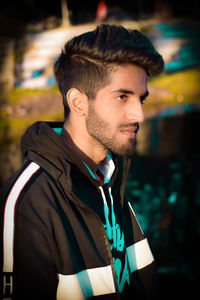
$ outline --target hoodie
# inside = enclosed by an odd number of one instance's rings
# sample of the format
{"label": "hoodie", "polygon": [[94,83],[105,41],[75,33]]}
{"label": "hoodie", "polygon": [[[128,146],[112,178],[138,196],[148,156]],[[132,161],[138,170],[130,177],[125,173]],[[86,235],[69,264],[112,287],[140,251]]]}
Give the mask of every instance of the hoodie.
{"label": "hoodie", "polygon": [[46,122],[37,122],[28,128],[21,140],[21,146],[24,162],[20,169],[10,178],[1,191],[0,211],[1,231],[0,247],[1,251],[1,298],[38,300],[42,299],[55,300],[77,300],[98,298],[103,299],[156,299],[157,283],[157,274],[154,259],[145,236],[140,227],[131,204],[124,199],[125,184],[128,173],[130,161],[124,157],[119,157],[109,152],[104,163],[100,166],[98,175],[93,174],[87,165],[79,158],[75,152],[63,142],[60,136],[64,123]]}

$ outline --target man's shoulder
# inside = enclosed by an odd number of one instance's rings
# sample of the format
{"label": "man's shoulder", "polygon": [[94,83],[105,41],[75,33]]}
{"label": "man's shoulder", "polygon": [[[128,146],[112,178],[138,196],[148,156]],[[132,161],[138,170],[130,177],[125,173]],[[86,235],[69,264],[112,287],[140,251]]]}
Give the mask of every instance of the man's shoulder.
{"label": "man's shoulder", "polygon": [[25,199],[27,203],[33,199],[39,199],[44,198],[50,195],[50,191],[51,189],[50,185],[56,185],[54,180],[54,184],[52,184],[52,179],[50,175],[37,163],[33,161],[26,161],[4,184],[1,189],[1,205],[5,205],[7,202],[15,205]]}
{"label": "man's shoulder", "polygon": [[56,202],[59,197],[60,193],[56,181],[52,179],[50,175],[38,164],[32,161],[27,161],[4,185],[2,189],[1,198],[1,211],[15,211],[16,214],[21,213],[30,217],[31,216],[36,214],[41,216],[45,215],[48,208],[52,208],[56,206]]}
{"label": "man's shoulder", "polygon": [[31,161],[26,161],[4,184],[1,188],[1,198],[6,200],[7,201],[8,199],[12,199],[13,203],[15,200],[13,199],[17,198],[16,199],[20,197],[20,196],[28,186],[30,186],[39,175],[41,173],[41,169],[39,165]]}

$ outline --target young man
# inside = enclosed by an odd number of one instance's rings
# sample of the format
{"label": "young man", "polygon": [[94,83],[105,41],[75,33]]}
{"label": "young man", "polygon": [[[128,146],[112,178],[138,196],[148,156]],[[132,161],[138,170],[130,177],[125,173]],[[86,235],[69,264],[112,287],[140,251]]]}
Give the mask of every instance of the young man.
{"label": "young man", "polygon": [[134,150],[134,144],[139,125],[144,119],[142,105],[145,98],[148,94],[147,83],[148,76],[155,75],[161,72],[163,67],[162,57],[156,52],[148,39],[136,30],[128,30],[120,26],[101,25],[94,31],[85,33],[67,42],[55,65],[55,74],[63,99],[65,114],[65,123],[37,122],[28,129],[22,138],[21,146],[25,160],[23,165],[6,184],[1,193],[1,221],[2,235],[0,248],[3,252],[1,256],[2,270],[2,297],[12,299],[40,299],[57,300],[108,299],[154,299],[157,288],[157,278],[153,256],[129,202],[123,199],[130,160]]}

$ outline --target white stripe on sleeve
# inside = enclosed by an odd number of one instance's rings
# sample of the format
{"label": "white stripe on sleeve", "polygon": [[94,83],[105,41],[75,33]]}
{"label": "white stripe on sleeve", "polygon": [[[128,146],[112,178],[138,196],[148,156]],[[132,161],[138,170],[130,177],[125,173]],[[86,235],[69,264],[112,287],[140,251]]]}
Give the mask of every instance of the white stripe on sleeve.
{"label": "white stripe on sleeve", "polygon": [[40,167],[40,166],[33,162],[31,162],[22,173],[17,180],[13,186],[7,198],[5,206],[4,217],[3,241],[4,257],[3,268],[3,272],[12,272],[13,270],[13,258],[14,238],[14,230],[15,222],[14,224],[15,212],[15,206],[22,190],[28,182],[30,179]]}
{"label": "white stripe on sleeve", "polygon": [[57,300],[83,300],[89,297],[102,295],[116,293],[114,282],[111,265],[105,267],[93,268],[84,270],[76,274],[70,275],[66,275],[58,274],[59,282],[57,290]]}
{"label": "white stripe on sleeve", "polygon": [[146,238],[132,245],[127,248],[128,259],[131,272],[131,273],[135,271],[143,268],[150,264],[154,261],[154,258],[150,249],[147,239]]}

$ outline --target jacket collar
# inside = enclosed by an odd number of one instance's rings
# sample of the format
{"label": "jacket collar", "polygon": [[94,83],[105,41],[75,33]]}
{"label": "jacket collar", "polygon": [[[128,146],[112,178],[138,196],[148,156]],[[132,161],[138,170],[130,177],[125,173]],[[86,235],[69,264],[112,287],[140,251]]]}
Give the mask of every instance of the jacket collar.
{"label": "jacket collar", "polygon": [[104,160],[99,164],[98,169],[96,173],[97,174],[94,174],[85,162],[83,162],[87,168],[92,177],[96,180],[102,185],[109,183],[110,180],[113,174],[115,169],[115,165],[113,160],[112,158],[112,154],[109,152],[108,152]]}
{"label": "jacket collar", "polygon": [[[95,185],[100,187],[100,183],[92,176],[88,168],[73,150],[65,144],[63,142],[60,136],[63,127],[63,123],[49,122],[37,122],[27,129],[27,131],[22,138],[21,143],[22,153],[30,159],[38,163],[54,178],[61,183],[64,188],[71,189],[70,169],[75,167]],[[119,187],[125,184],[125,173],[127,174],[127,157],[119,157],[113,154],[109,153],[106,158],[106,163],[104,163],[99,167],[106,176],[106,181],[110,187],[115,184]]]}

